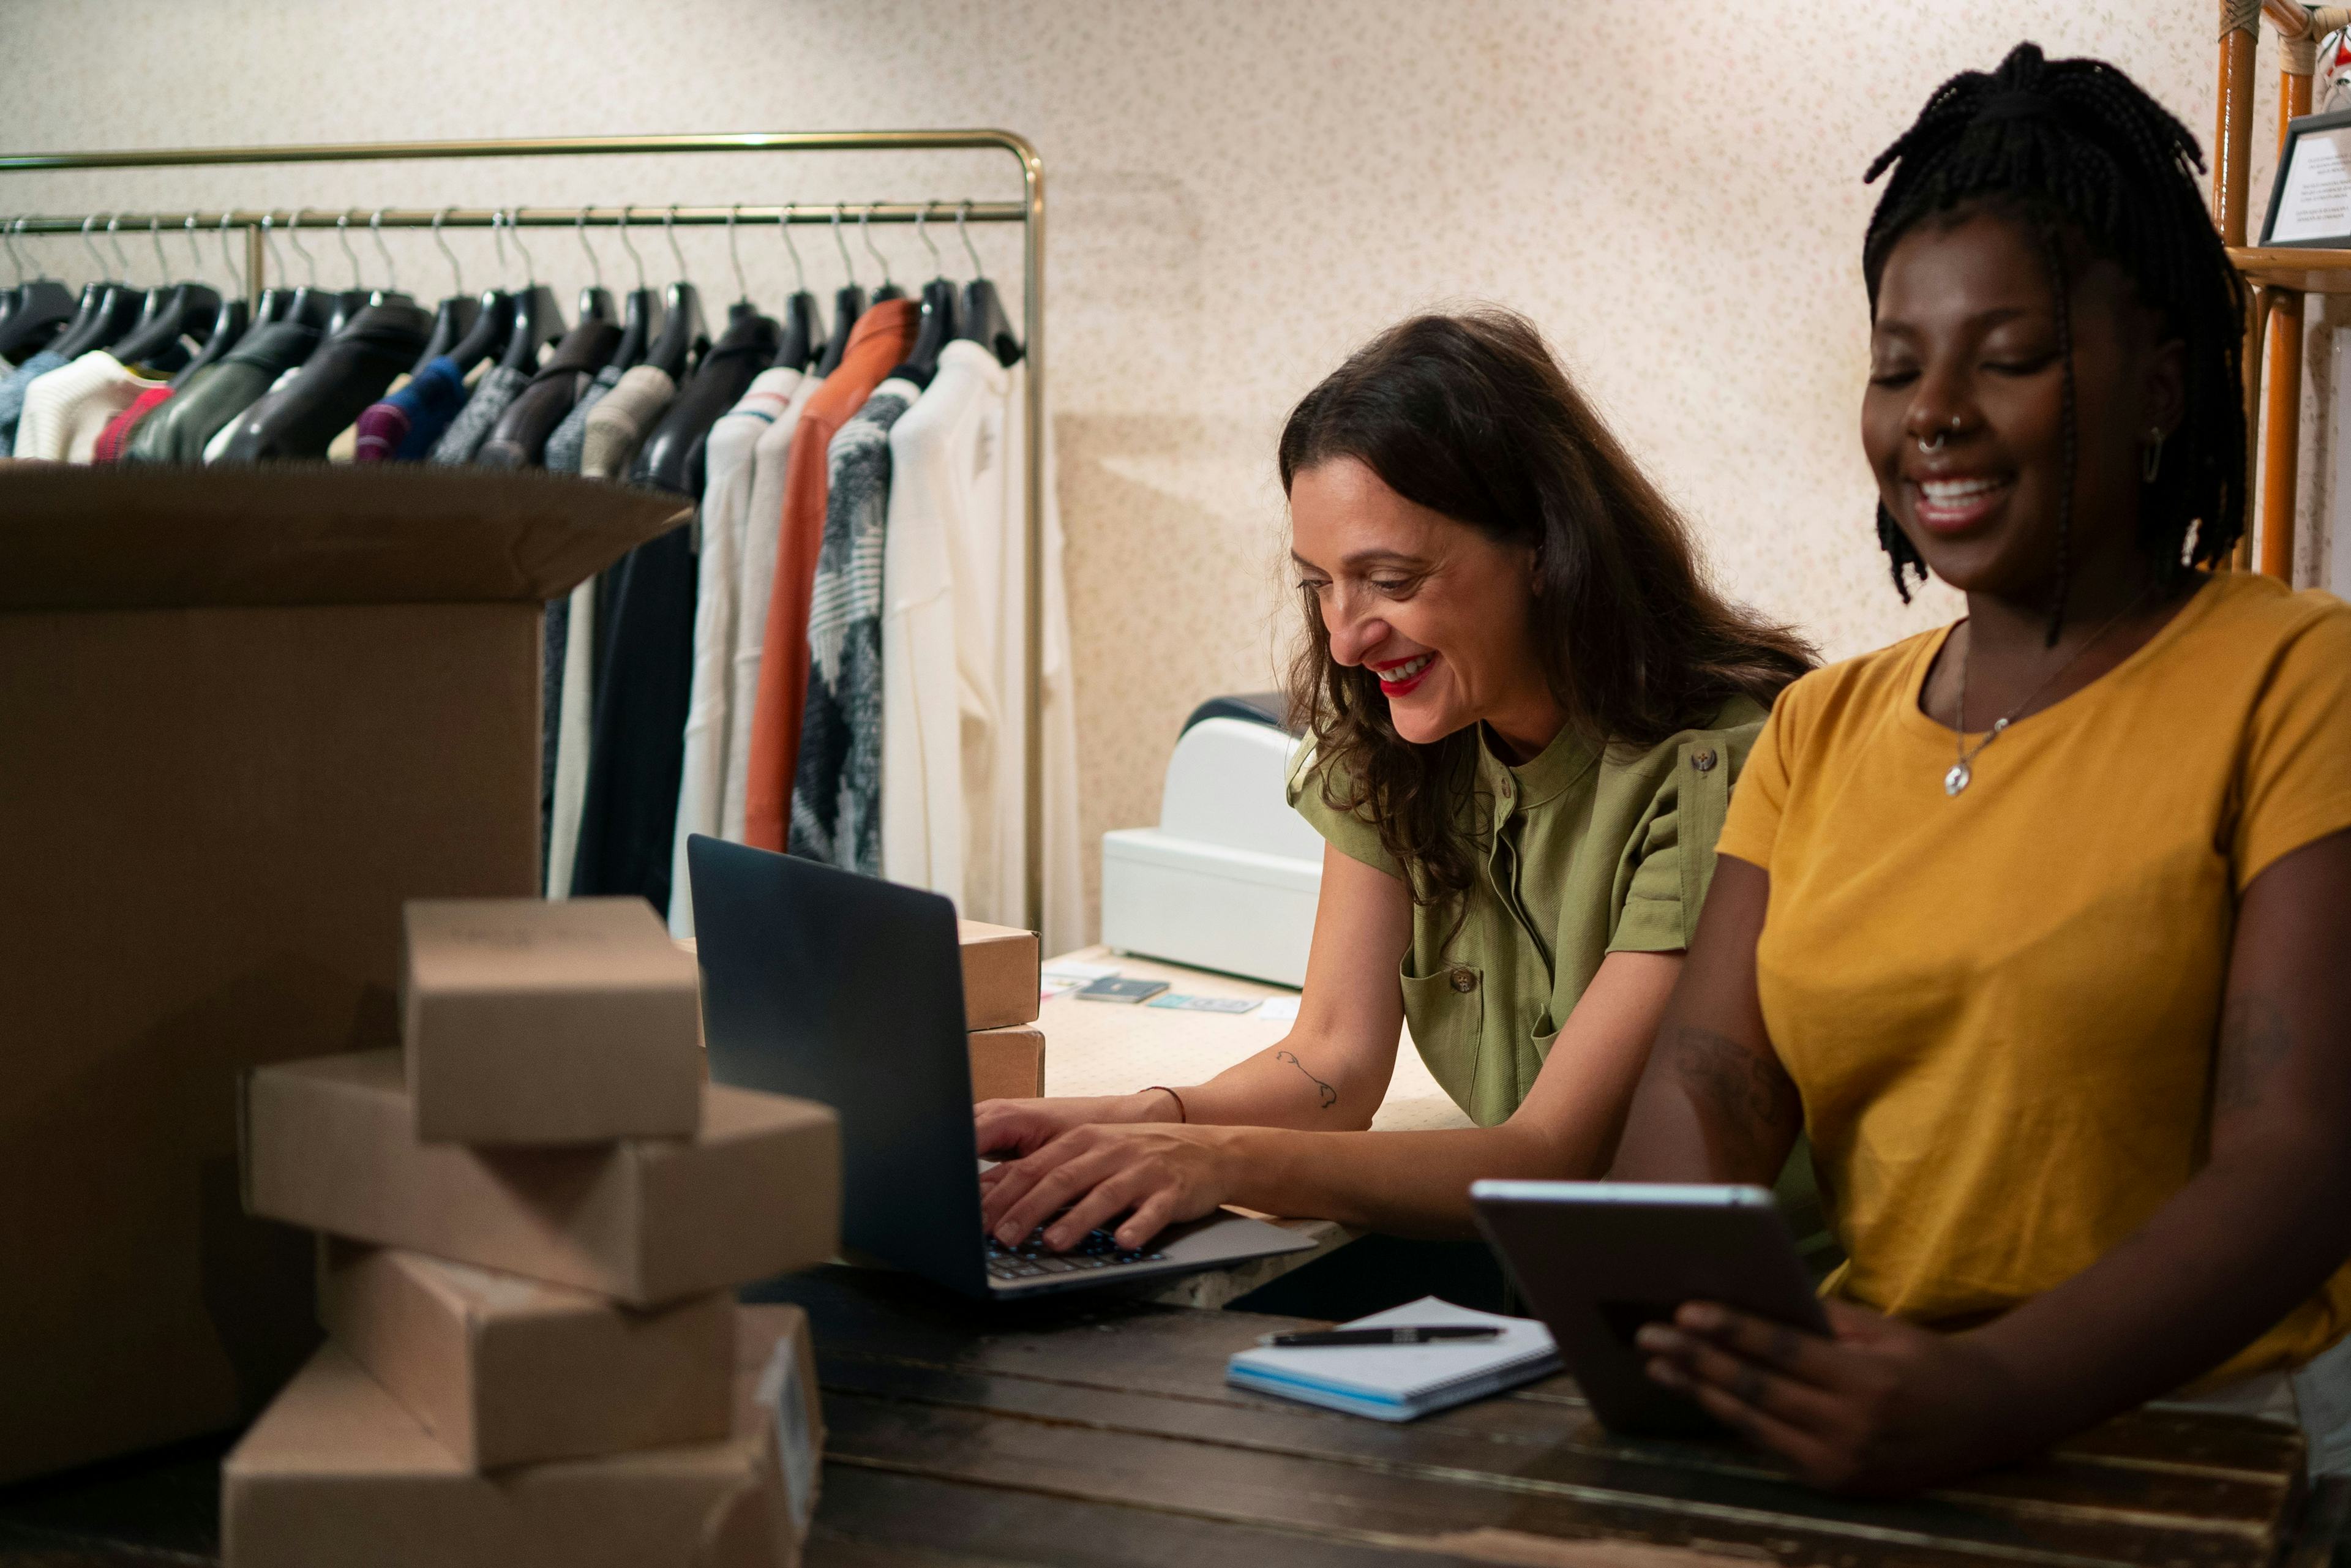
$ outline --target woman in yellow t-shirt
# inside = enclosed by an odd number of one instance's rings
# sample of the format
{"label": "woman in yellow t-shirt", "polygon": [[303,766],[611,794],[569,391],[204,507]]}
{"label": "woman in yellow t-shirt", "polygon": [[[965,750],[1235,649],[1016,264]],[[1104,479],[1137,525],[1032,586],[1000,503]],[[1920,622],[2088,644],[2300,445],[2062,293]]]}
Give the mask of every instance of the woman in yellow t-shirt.
{"label": "woman in yellow t-shirt", "polygon": [[1864,250],[1875,325],[1861,427],[1897,585],[1929,570],[1967,593],[1964,622],[1805,677],[1782,695],[1731,802],[1711,894],[1630,1116],[1614,1174],[1630,1179],[1769,1182],[1802,1128],[1849,1261],[1827,1284],[1833,1339],[1802,1334],[1701,1302],[1641,1332],[1652,1374],[1826,1485],[1906,1489],[2023,1453],[2146,1400],[2180,1391],[2301,1419],[2317,1471],[2351,1466],[2351,608],[2225,568],[2243,517],[2239,289],[2189,174],[2193,139],[2123,75],[2095,60],[2046,61],[2027,44],[1992,74],[1954,78],[1871,172],[1895,168]]}

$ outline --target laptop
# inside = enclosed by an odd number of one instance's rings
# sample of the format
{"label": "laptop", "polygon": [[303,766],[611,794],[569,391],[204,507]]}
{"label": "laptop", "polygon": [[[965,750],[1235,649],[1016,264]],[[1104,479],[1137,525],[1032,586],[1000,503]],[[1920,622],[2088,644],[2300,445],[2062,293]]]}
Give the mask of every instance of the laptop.
{"label": "laptop", "polygon": [[1312,1241],[1270,1224],[1226,1212],[1163,1231],[1141,1252],[1117,1248],[1102,1230],[1066,1254],[1048,1251],[1038,1236],[1006,1249],[984,1230],[956,910],[945,896],[697,834],[688,840],[688,865],[702,976],[709,1070],[714,1082],[814,1100],[840,1115],[843,1164],[844,1246],[977,1299],[1008,1299],[1204,1270],[1261,1257],[1311,1249]]}

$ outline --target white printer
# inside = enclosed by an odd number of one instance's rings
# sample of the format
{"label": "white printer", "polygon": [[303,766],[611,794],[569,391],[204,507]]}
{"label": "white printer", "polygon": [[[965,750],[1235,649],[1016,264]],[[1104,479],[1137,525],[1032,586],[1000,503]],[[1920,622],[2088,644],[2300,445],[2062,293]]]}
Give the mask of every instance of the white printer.
{"label": "white printer", "polygon": [[1109,831],[1102,838],[1102,941],[1120,952],[1292,986],[1303,983],[1320,884],[1324,841],[1286,801],[1285,784],[1299,740],[1283,729],[1278,693],[1214,698],[1196,710],[1182,731],[1167,768],[1158,827]]}

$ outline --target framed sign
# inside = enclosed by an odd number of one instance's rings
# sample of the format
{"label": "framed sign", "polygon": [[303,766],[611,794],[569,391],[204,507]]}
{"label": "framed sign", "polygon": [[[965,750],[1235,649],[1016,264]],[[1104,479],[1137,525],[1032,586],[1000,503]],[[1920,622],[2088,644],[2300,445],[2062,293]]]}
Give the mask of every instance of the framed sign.
{"label": "framed sign", "polygon": [[2260,240],[2261,246],[2326,249],[2351,248],[2351,110],[2291,119]]}

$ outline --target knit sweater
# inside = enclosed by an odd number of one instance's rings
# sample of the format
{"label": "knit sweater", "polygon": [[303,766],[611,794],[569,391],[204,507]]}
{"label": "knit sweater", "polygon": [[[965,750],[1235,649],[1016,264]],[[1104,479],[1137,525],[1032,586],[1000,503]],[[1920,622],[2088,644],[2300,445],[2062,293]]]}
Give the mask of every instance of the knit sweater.
{"label": "knit sweater", "polygon": [[353,455],[354,462],[419,461],[427,456],[466,402],[466,384],[453,360],[444,355],[432,359],[404,384],[397,386],[360,413],[353,427],[357,434]]}
{"label": "knit sweater", "polygon": [[471,463],[505,410],[529,382],[530,373],[502,364],[489,371],[432,450],[429,460],[434,464],[459,465]]}
{"label": "knit sweater", "polygon": [[828,500],[808,622],[810,673],[791,809],[789,852],[867,874],[881,874],[882,677],[880,639],[886,513],[891,467],[889,432],[920,392],[912,382],[894,377],[881,383],[854,417],[832,438],[828,454]]}
{"label": "knit sweater", "polygon": [[583,437],[581,473],[590,477],[617,479],[626,473],[643,440],[676,392],[676,383],[668,373],[652,365],[640,365],[626,372],[589,414]]}
{"label": "knit sweater", "polygon": [[168,387],[168,381],[140,378],[104,350],[95,350],[37,379],[26,390],[14,448],[16,457],[89,464],[98,440],[108,423],[146,391]]}

